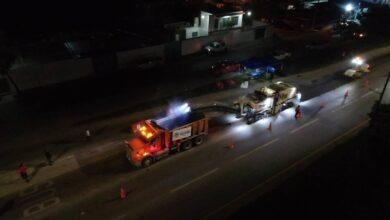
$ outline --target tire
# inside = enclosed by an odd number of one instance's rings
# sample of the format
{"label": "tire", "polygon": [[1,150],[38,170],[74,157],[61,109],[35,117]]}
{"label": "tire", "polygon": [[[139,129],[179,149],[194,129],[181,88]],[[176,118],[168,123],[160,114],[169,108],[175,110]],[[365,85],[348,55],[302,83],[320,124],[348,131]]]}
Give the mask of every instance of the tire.
{"label": "tire", "polygon": [[201,135],[199,136],[195,138],[194,138],[193,142],[195,143],[193,144],[197,146],[203,144],[205,138],[204,135]]}
{"label": "tire", "polygon": [[237,111],[241,111],[240,106],[240,104],[237,104],[237,103],[233,105],[233,108],[237,110]]}
{"label": "tire", "polygon": [[143,159],[142,162],[142,167],[145,168],[151,166],[153,163],[153,158],[151,157],[147,157]]}
{"label": "tire", "polygon": [[185,151],[191,149],[192,147],[192,142],[191,141],[187,141],[183,143],[182,143],[180,147],[181,149],[181,150]]}
{"label": "tire", "polygon": [[246,122],[248,125],[253,123],[254,122],[254,118],[252,117],[249,118],[248,117]]}

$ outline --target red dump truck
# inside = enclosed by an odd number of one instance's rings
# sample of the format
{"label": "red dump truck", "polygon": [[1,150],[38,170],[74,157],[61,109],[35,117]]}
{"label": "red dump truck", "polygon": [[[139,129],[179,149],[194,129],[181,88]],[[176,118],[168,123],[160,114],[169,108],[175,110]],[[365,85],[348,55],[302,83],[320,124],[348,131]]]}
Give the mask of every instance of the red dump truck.
{"label": "red dump truck", "polygon": [[174,152],[187,150],[194,146],[199,145],[203,143],[208,133],[208,120],[203,113],[199,113],[187,112],[189,113],[173,116],[169,116],[156,120],[144,120],[132,125],[132,130],[134,134],[134,138],[126,142],[126,155],[129,161],[136,167],[148,167],[154,162]]}

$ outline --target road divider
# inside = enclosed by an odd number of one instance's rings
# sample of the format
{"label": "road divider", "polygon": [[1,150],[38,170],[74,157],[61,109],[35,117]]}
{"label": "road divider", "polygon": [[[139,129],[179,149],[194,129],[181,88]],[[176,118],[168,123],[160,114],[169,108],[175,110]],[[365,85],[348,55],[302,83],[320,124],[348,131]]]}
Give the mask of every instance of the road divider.
{"label": "road divider", "polygon": [[365,94],[360,97],[363,98],[364,98],[374,93],[371,91],[369,92],[368,92]]}

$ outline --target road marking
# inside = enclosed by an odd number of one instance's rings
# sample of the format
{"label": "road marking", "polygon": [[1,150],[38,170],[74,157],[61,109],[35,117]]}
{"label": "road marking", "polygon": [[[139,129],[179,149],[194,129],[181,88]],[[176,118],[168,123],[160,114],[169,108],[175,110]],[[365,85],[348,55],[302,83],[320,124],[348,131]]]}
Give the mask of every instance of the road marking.
{"label": "road marking", "polygon": [[348,135],[352,133],[369,122],[369,119],[363,121],[354,127],[342,134],[338,136],[334,139],[326,144],[323,145],[303,158],[295,162],[286,168],[274,175],[270,177],[263,182],[250,189],[249,191],[243,193],[229,202],[221,206],[208,214],[203,218],[201,219],[208,219],[212,216],[220,212],[227,207],[235,202],[239,201],[245,197],[246,196],[252,194],[257,190],[261,188],[266,184],[273,181],[275,179],[299,165],[306,160],[317,154],[319,152],[325,149],[339,140]]}
{"label": "road marking", "polygon": [[258,150],[263,149],[265,147],[266,147],[279,140],[279,138],[275,138],[277,139],[274,139],[258,147],[257,147],[254,149],[236,158],[233,160],[237,161],[243,158],[244,158]]}
{"label": "road marking", "polygon": [[295,129],[290,132],[292,134],[302,129],[315,123],[320,119],[317,119],[319,118],[315,119],[299,127]]}
{"label": "road marking", "polygon": [[50,198],[35,204],[27,208],[23,209],[23,217],[26,218],[30,216],[43,211],[47,209],[60,203],[60,199],[57,197],[53,197],[51,198]]}
{"label": "road marking", "polygon": [[363,98],[364,98],[374,93],[371,91],[369,92],[368,92],[365,94],[360,97]]}
{"label": "road marking", "polygon": [[173,193],[180,190],[193,183],[200,180],[205,177],[212,174],[212,173],[216,172],[219,168],[216,168],[212,170],[192,180],[191,181],[184,184],[171,190],[170,192]]}

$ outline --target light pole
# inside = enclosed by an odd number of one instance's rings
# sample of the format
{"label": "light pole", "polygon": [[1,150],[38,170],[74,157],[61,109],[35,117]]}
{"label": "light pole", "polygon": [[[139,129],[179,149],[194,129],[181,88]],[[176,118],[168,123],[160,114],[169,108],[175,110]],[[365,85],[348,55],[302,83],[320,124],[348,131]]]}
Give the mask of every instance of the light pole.
{"label": "light pole", "polygon": [[387,78],[387,79],[384,86],[379,99],[377,109],[376,107],[376,112],[379,112],[379,110],[381,103],[383,99],[383,97],[385,93],[388,83],[390,79],[390,73],[389,71]]}

